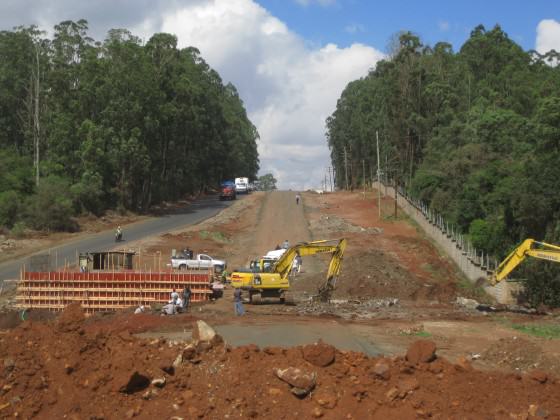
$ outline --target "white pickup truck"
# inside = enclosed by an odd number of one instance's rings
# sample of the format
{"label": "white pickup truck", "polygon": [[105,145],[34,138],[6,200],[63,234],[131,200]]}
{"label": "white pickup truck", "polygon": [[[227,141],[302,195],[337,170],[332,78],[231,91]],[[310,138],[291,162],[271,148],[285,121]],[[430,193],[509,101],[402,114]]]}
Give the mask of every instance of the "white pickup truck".
{"label": "white pickup truck", "polygon": [[218,273],[223,271],[226,267],[226,262],[222,260],[215,259],[208,255],[204,254],[199,254],[192,258],[193,259],[188,259],[183,256],[176,256],[171,258],[171,265],[173,269],[178,269],[182,270],[191,269],[206,269],[213,268]]}

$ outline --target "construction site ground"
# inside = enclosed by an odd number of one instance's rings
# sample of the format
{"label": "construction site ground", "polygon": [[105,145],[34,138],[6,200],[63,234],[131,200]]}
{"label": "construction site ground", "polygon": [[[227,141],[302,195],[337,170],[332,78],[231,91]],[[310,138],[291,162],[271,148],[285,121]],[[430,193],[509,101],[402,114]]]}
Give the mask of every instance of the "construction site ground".
{"label": "construction site ground", "polygon": [[[196,225],[127,245],[138,246],[161,259],[146,262],[146,269],[156,269],[166,263],[172,249],[186,248],[227,260],[230,273],[287,240],[292,244],[308,240],[348,238],[348,245],[332,303],[319,303],[311,299],[325,279],[329,256],[322,255],[304,258],[302,270],[292,281],[296,305],[280,305],[274,298],[259,305],[245,304],[246,316],[234,317],[232,290],[227,287],[222,299],[192,307],[188,313],[166,318],[156,313],[133,315],[133,310],[110,314],[98,314],[86,319],[78,308],[71,308],[57,318],[49,313],[30,310],[24,322],[16,311],[0,314],[0,418],[11,416],[47,418],[246,418],[501,418],[560,417],[560,339],[533,336],[526,331],[558,330],[558,312],[541,315],[506,312],[483,312],[456,303],[457,296],[492,304],[482,291],[464,279],[456,267],[399,211],[395,218],[392,198],[383,197],[381,219],[374,192],[303,193],[301,205],[296,205],[295,192],[283,191],[248,195],[214,217]],[[226,340],[197,348],[196,355],[185,356],[185,344],[191,341],[195,320],[205,320]],[[285,368],[301,369],[295,375],[298,386],[278,378]],[[429,341],[435,343],[437,359],[432,361]],[[296,394],[313,380],[307,392]],[[182,353],[182,363],[171,366]],[[309,347],[320,339],[325,343]]]}

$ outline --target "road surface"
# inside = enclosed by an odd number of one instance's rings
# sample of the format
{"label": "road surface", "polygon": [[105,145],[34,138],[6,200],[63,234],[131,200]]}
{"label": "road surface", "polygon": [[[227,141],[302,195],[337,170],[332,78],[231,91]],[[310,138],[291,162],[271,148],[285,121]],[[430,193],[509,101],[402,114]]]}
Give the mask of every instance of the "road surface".
{"label": "road surface", "polygon": [[[159,234],[176,229],[183,226],[197,223],[215,215],[232,203],[228,201],[220,201],[217,196],[199,200],[174,213],[125,226],[124,232],[124,242],[120,243],[126,246],[126,241],[134,241],[149,236]],[[77,252],[109,250],[115,246],[114,231],[111,230],[85,236],[64,244],[41,251],[35,254],[49,253],[57,256],[58,265],[62,266],[65,261],[75,264]],[[30,255],[0,264],[0,281],[18,278],[20,269],[24,265],[29,266]]]}

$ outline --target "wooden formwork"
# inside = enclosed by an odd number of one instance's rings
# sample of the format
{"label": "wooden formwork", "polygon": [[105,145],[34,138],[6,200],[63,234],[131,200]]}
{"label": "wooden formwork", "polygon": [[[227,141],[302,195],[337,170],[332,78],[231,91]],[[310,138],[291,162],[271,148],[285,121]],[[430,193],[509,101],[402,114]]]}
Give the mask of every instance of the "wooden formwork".
{"label": "wooden formwork", "polygon": [[207,301],[212,291],[210,287],[212,276],[211,271],[183,272],[145,272],[133,271],[111,272],[75,272],[71,271],[53,272],[29,272],[23,271],[17,284],[16,306],[20,308],[41,308],[53,311],[60,311],[68,304],[79,301],[86,312],[108,311],[143,305],[149,307],[155,304],[164,304],[169,301],[171,292],[174,288],[179,292],[188,286],[191,290],[191,302],[200,302]]}

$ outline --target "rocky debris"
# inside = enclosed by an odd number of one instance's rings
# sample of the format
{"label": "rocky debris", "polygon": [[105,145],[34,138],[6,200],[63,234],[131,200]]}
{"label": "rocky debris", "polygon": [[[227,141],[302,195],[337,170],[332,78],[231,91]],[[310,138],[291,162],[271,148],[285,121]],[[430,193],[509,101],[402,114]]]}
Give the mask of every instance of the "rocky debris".
{"label": "rocky debris", "polygon": [[158,388],[162,388],[165,386],[166,382],[166,378],[164,377],[160,378],[156,378],[151,381],[151,385],[152,385]]}
{"label": "rocky debris", "polygon": [[82,324],[85,319],[85,315],[80,303],[81,302],[75,302],[66,306],[64,310],[61,314],[57,319],[57,329],[62,332],[68,332],[75,331],[81,328]]}
{"label": "rocky debris", "polygon": [[118,387],[120,392],[128,394],[132,394],[143,390],[147,388],[150,384],[150,379],[146,376],[138,372],[134,372],[129,378],[126,383]]}
{"label": "rocky debris", "polygon": [[346,220],[333,215],[324,215],[319,219],[310,221],[311,230],[320,230],[326,232],[339,232],[352,233],[373,234],[375,235],[383,233],[383,228],[377,227],[369,227],[365,228],[354,224]]}
{"label": "rocky debris", "polygon": [[300,397],[303,397],[313,390],[316,384],[317,373],[313,372],[307,372],[298,368],[290,367],[285,369],[276,369],[275,373],[277,377],[292,386],[291,392]]}
{"label": "rocky debris", "polygon": [[547,382],[548,378],[548,374],[545,372],[541,370],[536,369],[531,371],[528,374],[529,378],[533,380],[543,384]]}
{"label": "rocky debris", "polygon": [[406,356],[406,360],[410,363],[414,365],[421,363],[427,363],[431,362],[436,359],[436,352],[437,348],[435,343],[430,340],[418,340],[411,344],[407,351]]}
{"label": "rocky debris", "polygon": [[465,308],[475,310],[479,307],[480,303],[473,299],[466,298],[462,297],[457,297],[456,300],[456,304]]}
{"label": "rocky debris", "polygon": [[328,409],[334,409],[338,403],[338,399],[337,395],[333,391],[327,390],[320,390],[314,393],[313,398],[321,407]]}
{"label": "rocky debris", "polygon": [[389,380],[391,376],[389,363],[385,360],[381,360],[377,361],[374,366],[373,371],[374,374],[377,378],[385,380]]}
{"label": "rocky debris", "polygon": [[331,345],[325,343],[320,340],[318,342],[313,344],[307,345],[303,347],[303,356],[305,360],[312,364],[316,366],[325,367],[333,363],[335,359],[335,348]]}
{"label": "rocky debris", "polygon": [[[315,367],[306,360],[304,347],[283,348],[269,347],[260,351],[255,345],[238,347],[214,346],[203,353],[198,353],[195,344],[170,347],[167,340],[145,340],[123,333],[122,327],[140,319],[132,314],[128,318],[106,322],[106,317],[90,318],[76,329],[60,332],[58,322],[27,322],[0,335],[0,369],[11,371],[0,378],[0,417],[39,418],[61,418],[79,413],[80,418],[306,418],[505,418],[512,413],[526,419],[532,415],[560,419],[560,382],[550,375],[544,383],[530,377],[505,373],[458,369],[456,364],[440,358],[429,364],[413,364],[403,356],[386,357],[369,357],[357,352],[336,350],[334,360],[325,368]],[[74,370],[69,376],[64,366],[72,366]],[[174,374],[162,372],[173,366]]]}
{"label": "rocky debris", "polygon": [[[384,308],[395,307],[399,305],[399,299],[395,298],[387,298],[360,300],[361,299],[333,299],[327,303],[323,303],[312,298],[308,298],[301,302],[298,302],[297,306],[285,309],[286,312],[294,312],[300,315],[332,315],[340,317],[344,319],[370,319],[378,317],[381,313],[377,310]],[[387,315],[385,312],[383,316]]]}

